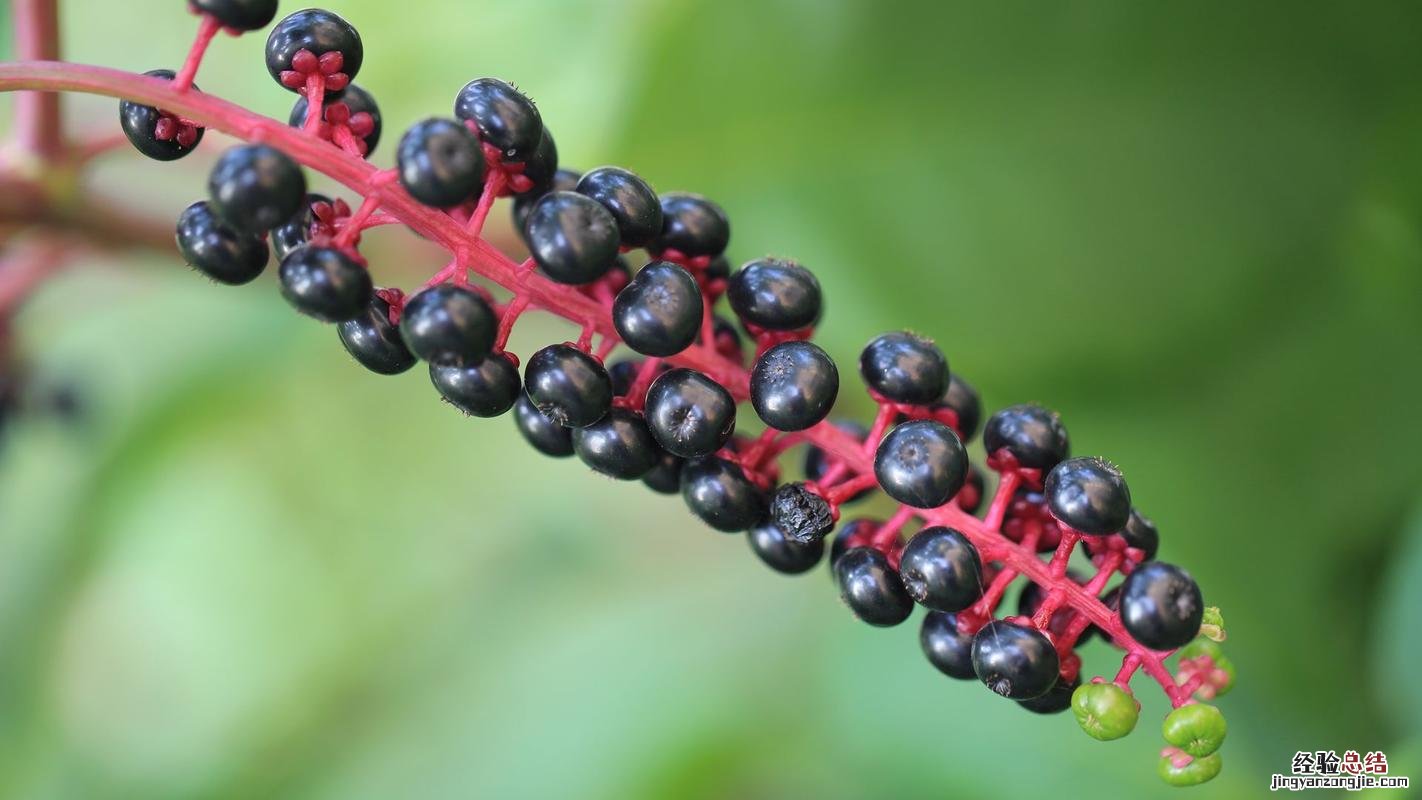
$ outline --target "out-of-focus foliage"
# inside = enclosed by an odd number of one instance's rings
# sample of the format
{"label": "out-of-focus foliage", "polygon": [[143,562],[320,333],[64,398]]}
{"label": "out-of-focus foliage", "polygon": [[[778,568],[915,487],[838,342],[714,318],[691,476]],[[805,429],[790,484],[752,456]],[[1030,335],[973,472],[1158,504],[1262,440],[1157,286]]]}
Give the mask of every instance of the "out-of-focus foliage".
{"label": "out-of-focus foliage", "polygon": [[[704,191],[730,210],[736,261],[769,253],[798,257],[818,272],[829,298],[821,339],[849,376],[860,345],[881,330],[906,326],[935,337],[991,407],[1032,399],[1061,410],[1078,453],[1113,457],[1162,531],[1161,558],[1186,565],[1225,614],[1240,685],[1221,703],[1231,723],[1224,768],[1209,797],[1258,796],[1296,750],[1390,750],[1394,772],[1422,779],[1417,698],[1418,501],[1422,338],[1422,9],[1413,4],[731,2],[334,2],[366,36],[362,83],[380,99],[388,131],[448,109],[461,83],[486,73],[516,80],[539,101],[568,165],[628,164],[660,188]],[[40,423],[13,429],[0,456],[0,795],[11,797],[903,797],[1176,796],[1153,775],[1163,699],[1142,680],[1143,725],[1123,743],[1089,741],[1066,715],[1044,719],[934,672],[917,652],[917,620],[887,632],[856,624],[839,604],[823,569],[796,580],[770,574],[739,540],[700,527],[676,501],[541,458],[522,445],[509,420],[469,421],[437,401],[421,370],[390,380],[363,373],[340,349],[333,332],[288,311],[268,278],[241,290],[208,285],[171,258],[88,261],[28,308],[19,335],[43,370],[81,378],[92,415],[77,431]],[[194,24],[178,2],[99,3],[66,3],[67,57],[139,70],[179,63]],[[202,193],[204,165],[224,144],[215,136],[189,161],[157,166],[121,152],[102,170],[105,189],[170,214]],[[261,68],[261,36],[219,39],[199,83],[283,119],[292,100]],[[370,236],[376,273],[412,283],[439,263],[388,228]],[[114,128],[112,102],[74,99],[74,125]],[[515,351],[569,334],[546,319],[518,331]],[[1087,674],[1113,673],[1117,657],[1097,643],[1086,650]],[[868,407],[850,381],[839,411],[862,416]]]}

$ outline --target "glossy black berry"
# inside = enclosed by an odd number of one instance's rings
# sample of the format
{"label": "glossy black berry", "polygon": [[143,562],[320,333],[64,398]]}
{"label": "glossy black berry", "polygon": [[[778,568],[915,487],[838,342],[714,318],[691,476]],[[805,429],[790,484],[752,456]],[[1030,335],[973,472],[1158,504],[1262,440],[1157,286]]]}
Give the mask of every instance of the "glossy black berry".
{"label": "glossy black berry", "polygon": [[688,369],[678,368],[666,372],[653,381],[646,394],[645,411],[648,425],[652,434],[663,449],[684,458],[694,458],[709,455],[725,445],[735,428],[736,404],[729,392],[717,382],[701,373]]}
{"label": "glossy black berry", "polygon": [[459,91],[454,106],[454,113],[459,119],[476,122],[481,140],[498,147],[505,162],[521,162],[534,153],[544,134],[543,122],[535,105],[530,99],[507,82],[493,78],[481,78],[470,82]]}
{"label": "glossy black berry", "polygon": [[1131,505],[1130,492],[1122,474],[1116,467],[1103,459],[1094,457],[1077,457],[1060,462],[1047,475],[1044,485],[1044,494],[1051,512],[1061,523],[1081,533],[1095,535],[1113,534],[1124,528],[1130,517]]}
{"label": "glossy black berry", "polygon": [[922,529],[911,538],[901,554],[900,571],[904,586],[916,602],[935,611],[956,612],[969,607],[983,594],[984,586],[981,561],[976,549],[962,533],[950,528],[936,526]]}
{"label": "glossy black berry", "polygon": [[518,370],[504,353],[494,353],[477,362],[430,362],[429,369],[431,382],[446,401],[468,415],[487,418],[501,415],[510,409],[521,395],[521,385]]}
{"label": "glossy black berry", "polygon": [[876,451],[874,467],[876,477],[884,491],[896,501],[918,508],[934,508],[948,502],[964,485],[968,464],[967,454],[956,433],[945,425],[932,420],[917,420],[899,424],[882,440]]}
{"label": "glossy black berry", "polygon": [[535,260],[549,278],[560,283],[577,285],[591,282],[602,276],[612,265],[617,257],[620,241],[616,223],[609,211],[596,201],[574,192],[552,192],[539,199],[530,211],[526,221],[525,236]]}
{"label": "glossy black berry", "polygon": [[683,498],[689,509],[707,525],[724,532],[740,532],[764,520],[766,515],[766,494],[747,477],[738,465],[714,456],[688,461],[683,468],[681,490]]}
{"label": "glossy black berry", "polygon": [[887,558],[881,551],[871,547],[855,547],[844,553],[834,564],[833,569],[842,600],[859,619],[871,625],[885,627],[900,624],[912,614],[913,602],[903,585],[898,573],[894,571]]}
{"label": "glossy black berry", "polygon": [[1182,568],[1161,562],[1152,561],[1141,564],[1130,574],[1122,585],[1120,599],[1120,617],[1127,632],[1141,644],[1155,650],[1168,650],[1186,645],[1199,633],[1204,609],[1201,593],[1194,579]]}
{"label": "glossy black berry", "polygon": [[417,359],[408,349],[400,336],[397,326],[390,323],[390,304],[378,294],[373,295],[365,311],[359,315],[338,325],[338,335],[345,349],[362,365],[373,372],[384,375],[392,375],[405,372],[415,364]]}
{"label": "glossy black berry", "polygon": [[833,511],[827,501],[819,494],[809,490],[805,483],[788,483],[779,487],[770,500],[770,520],[795,542],[808,543],[822,540],[833,528],[835,520]]}
{"label": "glossy black berry", "polygon": [[653,261],[638,271],[629,284],[619,292],[613,304],[612,319],[617,332],[625,344],[636,352],[651,356],[664,357],[679,353],[694,342],[699,336],[703,312],[703,296],[694,278],[682,267],[668,261]]}
{"label": "glossy black berry", "polygon": [[551,191],[560,191],[573,192],[582,175],[575,170],[560,168],[554,172],[546,187],[537,187],[532,191],[515,197],[512,204],[512,215],[515,229],[521,237],[525,236],[527,217],[533,206],[541,197]]}
{"label": "glossy black berry", "polygon": [[642,481],[647,487],[660,494],[677,494],[680,490],[680,476],[684,463],[684,459],[664,451],[659,452],[658,459],[651,469],[642,476]]}
{"label": "glossy black berry", "polygon": [[949,371],[947,360],[937,346],[929,339],[907,332],[895,332],[879,335],[865,347],[860,356],[860,372],[866,384],[871,390],[892,401],[907,404],[925,405],[939,401],[948,387]]}
{"label": "glossy black berry", "polygon": [[278,0],[189,0],[190,7],[200,12],[216,18],[224,27],[244,31],[254,31],[265,27],[274,19],[278,4]]}
{"label": "glossy black berry", "polygon": [[518,194],[523,195],[541,196],[554,189],[554,185],[558,171],[558,151],[552,132],[545,128],[541,141],[531,157],[526,159],[522,175],[530,181],[530,186]]}
{"label": "glossy black berry", "polygon": [[490,352],[498,327],[498,318],[483,297],[468,288],[449,284],[440,284],[423,290],[406,300],[400,320],[400,333],[408,349],[422,360],[441,363],[474,364],[484,359]]}
{"label": "glossy black berry", "polygon": [[959,377],[957,373],[951,373],[949,379],[949,384],[937,406],[951,409],[956,413],[958,420],[957,429],[963,442],[971,442],[978,430],[981,420],[981,401],[977,390]]}
{"label": "glossy black berry", "polygon": [[1059,676],[1051,688],[1045,693],[1037,697],[1018,701],[1019,705],[1029,711],[1039,714],[1054,714],[1062,712],[1070,708],[1073,694],[1076,688],[1080,686],[1080,677],[1068,682]]}
{"label": "glossy black berry", "polygon": [[[379,107],[372,95],[362,87],[351,84],[338,94],[327,98],[323,104],[323,118],[328,121],[333,120],[338,113],[340,119],[346,120],[359,114],[367,114],[370,118],[370,131],[359,137],[365,143],[366,149],[364,154],[367,158],[375,149],[379,142],[383,127],[383,122]],[[299,128],[304,126],[308,110],[308,100],[300,96],[294,105],[288,120],[289,126]],[[333,112],[334,105],[343,105],[346,110]]]}
{"label": "glossy black berry", "polygon": [[939,612],[930,612],[924,616],[920,633],[920,644],[925,656],[931,664],[944,674],[957,679],[964,680],[977,678],[972,661],[972,649],[973,635],[959,633],[956,614]]}
{"label": "glossy black berry", "polygon": [[766,521],[750,529],[746,534],[753,552],[766,564],[776,571],[786,574],[800,574],[814,568],[824,556],[825,546],[822,539],[803,543],[790,538],[772,522]]}
{"label": "glossy black berry", "polygon": [[317,219],[312,207],[317,203],[331,203],[330,198],[316,193],[308,193],[305,201],[294,215],[285,222],[271,229],[269,241],[274,254],[279,261],[284,259],[292,251],[308,242],[311,237],[312,227]]}
{"label": "glossy black berry", "polygon": [[544,455],[559,458],[571,456],[574,452],[571,437],[571,429],[551,420],[536,408],[526,394],[520,394],[514,405],[514,416],[518,429],[528,443]]}
{"label": "glossy black berry", "polygon": [[1015,459],[1020,467],[1049,470],[1069,455],[1069,441],[1067,432],[1056,413],[1036,405],[1022,404],[999,410],[988,419],[983,435],[985,448],[990,456],[1005,448]]}
{"label": "glossy black berry", "polygon": [[656,465],[660,452],[641,415],[629,409],[616,407],[594,424],[573,430],[573,442],[576,454],[589,467],[602,474],[621,480],[633,480],[641,477]]}
{"label": "glossy black berry", "polygon": [[658,255],[669,248],[689,257],[721,255],[730,239],[730,223],[723,209],[715,203],[699,195],[689,193],[671,192],[659,196],[663,220],[660,236],[650,245],[649,250]]}
{"label": "glossy black berry", "polygon": [[306,180],[301,168],[290,158],[280,151],[267,145],[253,144],[233,147],[223,154],[211,171],[208,183],[209,201],[214,212],[233,229],[250,234],[259,235],[288,221],[301,209],[306,197]]}
{"label": "glossy black berry", "polygon": [[729,279],[727,298],[736,315],[744,322],[766,330],[795,330],[811,326],[817,322],[822,312],[822,294],[819,282],[809,270],[795,262],[783,259],[767,258],[748,262]]}
{"label": "glossy black berry", "polygon": [[835,364],[825,351],[810,342],[791,341],[781,343],[767,350],[757,361],[753,368],[750,383],[751,402],[758,416],[770,427],[783,431],[799,431],[813,426],[825,418],[833,406],[839,389],[839,374]]}
{"label": "glossy black berry", "polygon": [[1141,550],[1145,554],[1142,560],[1148,561],[1153,559],[1157,553],[1159,542],[1158,528],[1153,521],[1141,514],[1137,510],[1132,509],[1127,523],[1120,533],[1128,546]]}
{"label": "glossy black berry", "polygon": [[604,366],[591,356],[568,344],[554,344],[541,349],[530,358],[525,369],[526,392],[536,408],[549,418],[568,427],[579,428],[595,423],[609,411],[613,395],[610,378]]}
{"label": "glossy black berry", "polygon": [[397,147],[397,168],[401,184],[418,202],[437,208],[446,208],[459,205],[479,195],[482,189],[485,173],[485,162],[477,140],[469,130],[456,121],[431,117],[416,123],[402,137]]}
{"label": "glossy black berry", "polygon": [[[189,123],[185,123],[179,118],[154,107],[122,99],[119,105],[119,114],[121,129],[131,144],[143,155],[158,161],[172,161],[183,157],[194,150],[202,139],[205,129]],[[146,72],[147,76],[171,81],[176,76],[172,70],[160,69]]]}
{"label": "glossy black berry", "polygon": [[[342,18],[329,11],[318,9],[306,9],[287,16],[272,29],[265,47],[265,62],[269,72],[276,81],[295,93],[298,89],[282,84],[282,73],[293,69],[292,60],[300,50],[306,50],[319,57],[327,53],[338,52],[342,55],[340,71],[353,81],[363,62],[363,45],[357,30]],[[328,97],[338,94],[346,86],[342,85],[326,91]]]}
{"label": "glossy black berry", "polygon": [[185,261],[212,279],[225,284],[238,285],[248,283],[263,272],[269,257],[268,246],[260,238],[233,230],[216,217],[207,203],[201,201],[188,207],[179,217],[176,229],[177,246]]}
{"label": "glossy black berry", "polygon": [[338,249],[321,246],[307,246],[294,251],[281,262],[279,273],[282,296],[301,313],[325,322],[343,322],[360,316],[367,308],[373,295],[373,288],[369,271]]}
{"label": "glossy black berry", "polygon": [[1057,680],[1060,664],[1056,650],[1048,638],[1034,629],[1002,620],[993,620],[980,629],[973,639],[972,660],[975,673],[984,684],[1001,696],[1016,700],[1035,698],[1047,692]]}
{"label": "glossy black berry", "polygon": [[597,201],[610,211],[618,226],[622,245],[628,247],[642,247],[655,240],[662,230],[663,216],[659,198],[649,185],[633,172],[617,167],[602,167],[590,171],[581,178],[576,187],[576,191]]}

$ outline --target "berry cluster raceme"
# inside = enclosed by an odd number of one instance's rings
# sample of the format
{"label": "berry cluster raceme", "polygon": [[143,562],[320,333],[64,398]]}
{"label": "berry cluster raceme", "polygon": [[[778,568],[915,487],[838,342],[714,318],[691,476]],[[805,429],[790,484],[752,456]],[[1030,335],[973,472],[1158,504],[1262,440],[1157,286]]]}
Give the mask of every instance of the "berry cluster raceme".
{"label": "berry cluster raceme", "polygon": [[[159,161],[179,160],[201,144],[207,126],[249,141],[223,153],[209,173],[206,198],[187,207],[177,222],[177,247],[188,264],[219,283],[241,285],[258,278],[275,252],[280,293],[298,312],[333,326],[341,344],[359,364],[382,376],[403,373],[422,361],[442,399],[470,416],[493,417],[509,413],[529,445],[554,458],[575,456],[596,472],[681,496],[693,515],[720,532],[745,532],[755,555],[779,573],[805,573],[826,558],[848,610],[871,626],[896,626],[924,606],[920,640],[929,663],[951,678],[974,680],[1035,714],[1071,711],[1085,732],[1102,741],[1126,736],[1138,721],[1131,680],[1141,670],[1160,684],[1174,709],[1166,719],[1159,773],[1172,785],[1200,784],[1218,773],[1225,720],[1207,701],[1231,688],[1234,669],[1221,650],[1222,622],[1186,569],[1156,560],[1158,529],[1136,509],[1122,471],[1102,457],[1072,457],[1067,431],[1056,413],[1035,404],[1013,405],[983,418],[978,395],[929,338],[909,332],[887,332],[866,344],[857,367],[879,411],[870,426],[829,419],[841,386],[840,366],[811,339],[826,302],[812,271],[791,259],[762,257],[733,270],[726,257],[731,225],[721,206],[693,193],[657,192],[635,172],[610,166],[579,173],[562,165],[536,104],[508,82],[474,78],[453,97],[452,114],[414,121],[395,144],[393,170],[366,163],[382,139],[383,117],[374,96],[357,84],[364,51],[357,30],[333,12],[309,8],[275,22],[264,53],[273,81],[298,96],[285,125],[201,94],[192,81],[213,34],[256,30],[276,19],[276,0],[189,0],[202,28],[184,66],[141,77],[93,68],[50,85],[119,95],[121,129],[140,152]],[[451,259],[413,292],[376,284],[359,246],[363,229],[400,223],[449,250]],[[582,327],[579,337],[519,357],[505,349],[512,329],[524,311],[550,311]],[[531,257],[517,264],[480,237],[497,199],[510,198],[512,215]],[[1077,647],[1095,636],[1124,652],[1114,677],[1085,679]],[[843,508],[881,490],[897,507],[885,519],[842,519]],[[304,168],[320,171],[356,193],[359,203],[308,192]],[[782,476],[782,454],[806,446],[800,480]],[[738,433],[737,406],[747,399],[763,431]],[[987,462],[972,464],[964,447],[981,429]],[[1014,614],[1000,609],[1013,584],[1021,584]],[[634,250],[647,256],[639,269],[629,266]],[[620,348],[635,354],[609,365]]]}

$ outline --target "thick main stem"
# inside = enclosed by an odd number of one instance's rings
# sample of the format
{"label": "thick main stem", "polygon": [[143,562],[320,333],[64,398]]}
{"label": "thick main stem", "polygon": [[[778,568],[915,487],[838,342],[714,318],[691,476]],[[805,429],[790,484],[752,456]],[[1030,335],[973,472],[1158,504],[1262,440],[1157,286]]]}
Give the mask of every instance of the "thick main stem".
{"label": "thick main stem", "polygon": [[[63,147],[62,124],[59,95],[49,91],[26,91],[16,96],[15,125],[16,143],[25,152],[45,158],[53,158],[61,152]],[[57,60],[60,56],[57,5],[56,0],[12,0],[16,57],[23,60],[44,61]]]}

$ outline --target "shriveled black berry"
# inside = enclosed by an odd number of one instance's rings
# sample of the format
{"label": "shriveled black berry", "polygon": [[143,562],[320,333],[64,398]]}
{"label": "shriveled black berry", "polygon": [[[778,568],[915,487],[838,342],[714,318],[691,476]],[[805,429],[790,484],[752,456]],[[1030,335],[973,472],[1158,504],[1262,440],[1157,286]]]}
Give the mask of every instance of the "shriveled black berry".
{"label": "shriveled black berry", "polygon": [[982,566],[977,550],[961,532],[950,528],[936,526],[922,529],[911,538],[901,554],[900,571],[905,588],[917,603],[936,611],[955,612],[968,608],[982,596],[984,589]]}
{"label": "shriveled black berry", "polygon": [[263,272],[269,258],[268,245],[258,237],[236,231],[224,224],[212,211],[207,202],[201,201],[190,205],[179,217],[176,229],[177,246],[185,261],[212,279],[225,284],[238,285],[248,283]]}
{"label": "shriveled black berry", "polygon": [[537,200],[551,191],[573,191],[581,177],[579,171],[558,167],[547,182],[547,186],[537,187],[529,192],[515,197],[511,206],[511,211],[515,229],[521,237],[526,237],[525,231],[528,214]]}
{"label": "shriveled black berry", "polygon": [[[363,45],[358,32],[344,19],[329,11],[318,9],[305,9],[287,16],[272,29],[265,47],[265,62],[271,76],[280,84],[282,72],[293,70],[292,60],[299,51],[306,50],[318,57],[331,52],[338,52],[342,55],[340,71],[353,81],[363,62]],[[326,91],[328,97],[339,93],[344,85]],[[294,92],[299,90],[282,85]]]}
{"label": "shriveled black berry", "polygon": [[1204,606],[1199,587],[1187,571],[1179,567],[1161,562],[1151,561],[1142,564],[1133,570],[1121,587],[1120,616],[1126,631],[1141,644],[1154,650],[1168,650],[1188,644],[1199,632],[1203,616]]}
{"label": "shriveled black berry", "polygon": [[913,602],[902,584],[899,574],[895,572],[884,554],[873,547],[855,547],[844,553],[834,564],[833,569],[842,600],[859,619],[871,625],[882,627],[898,625],[912,614]]}
{"label": "shriveled black berry", "polygon": [[407,347],[420,359],[433,362],[456,364],[474,364],[484,359],[490,352],[498,327],[498,318],[483,297],[468,288],[449,284],[441,284],[421,290],[406,301],[400,320],[400,333]]}
{"label": "shriveled black berry", "polygon": [[354,319],[365,311],[373,294],[373,287],[369,271],[338,249],[321,246],[307,246],[292,252],[282,261],[279,271],[282,296],[300,312],[325,322],[339,322]]}
{"label": "shriveled black berry", "polygon": [[950,408],[956,413],[958,420],[957,430],[964,444],[971,442],[978,430],[981,420],[981,401],[978,391],[956,373],[950,373],[948,386],[936,406]]}
{"label": "shriveled black berry", "polygon": [[[325,100],[323,104],[323,118],[329,121],[332,117],[332,106],[338,104],[345,105],[347,118],[360,114],[369,114],[372,127],[370,132],[360,137],[366,147],[365,157],[369,157],[379,143],[383,127],[383,119],[374,97],[365,89],[355,84],[350,84],[343,90]],[[304,96],[298,98],[289,116],[288,122],[291,127],[300,128],[304,126],[308,110],[308,101]]]}
{"label": "shriveled black berry", "polygon": [[924,616],[920,632],[920,645],[927,660],[942,673],[957,679],[964,680],[976,678],[972,662],[972,635],[959,633],[956,613],[930,612]]}
{"label": "shriveled black berry", "polygon": [[415,123],[402,137],[397,147],[397,168],[401,184],[418,202],[437,208],[446,208],[459,205],[479,195],[483,187],[486,165],[476,137],[462,124],[449,119],[431,118]]}
{"label": "shriveled black berry", "polygon": [[821,495],[809,490],[805,484],[796,482],[780,486],[770,500],[770,520],[795,542],[806,543],[822,540],[833,528],[835,519],[828,503]]}
{"label": "shriveled black berry", "polygon": [[306,200],[306,178],[295,161],[277,149],[260,144],[232,147],[222,155],[210,173],[208,184],[209,200],[212,210],[229,226],[241,232],[259,235],[291,219]]}
{"label": "shriveled black berry", "polygon": [[653,381],[646,394],[645,411],[651,433],[663,449],[684,458],[694,458],[709,455],[724,446],[734,431],[736,406],[731,394],[718,383],[701,373],[689,369],[679,368],[666,372]]}
{"label": "shriveled black berry", "polygon": [[804,543],[792,539],[772,522],[766,521],[747,531],[747,538],[754,553],[766,564],[778,572],[786,574],[800,574],[814,568],[824,556],[825,546],[822,539]]}
{"label": "shriveled black berry", "polygon": [[774,258],[766,258],[749,262],[730,277],[727,292],[727,298],[736,315],[744,322],[767,330],[796,330],[816,324],[822,313],[822,294],[819,282],[811,272],[796,262]]}
{"label": "shriveled black berry", "polygon": [[1044,485],[1044,495],[1051,513],[1063,524],[1083,534],[1102,535],[1115,533],[1124,528],[1130,518],[1131,502],[1129,489],[1119,469],[1103,459],[1094,457],[1078,457],[1063,461],[1055,466],[1047,476]]}
{"label": "shriveled black berry", "polygon": [[[156,108],[127,100],[120,100],[119,115],[121,129],[131,144],[143,155],[158,161],[172,161],[183,157],[194,150],[202,139],[205,129],[196,125],[184,124],[180,118]],[[176,76],[172,70],[158,69],[143,73],[147,76],[171,81]],[[191,90],[197,91],[197,85],[192,85]]]}
{"label": "shriveled black berry", "polygon": [[455,100],[454,109],[455,116],[462,120],[476,122],[481,140],[498,147],[505,162],[521,162],[535,152],[545,132],[540,113],[530,99],[507,82],[493,78],[481,78],[470,82],[461,89]]}
{"label": "shriveled black berry", "polygon": [[271,229],[270,234],[270,242],[273,253],[280,262],[293,250],[306,244],[311,237],[312,227],[316,220],[312,207],[317,203],[330,203],[331,199],[319,193],[308,193],[305,200],[294,215],[285,222]]}
{"label": "shriveled black berry", "polygon": [[766,494],[747,477],[738,465],[714,456],[688,461],[683,468],[681,492],[686,505],[695,515],[712,528],[725,532],[740,532],[764,520],[766,515]]}
{"label": "shriveled black berry", "polygon": [[661,233],[648,249],[656,255],[671,248],[688,257],[721,255],[730,239],[730,223],[723,209],[715,203],[699,195],[688,193],[670,192],[661,195],[659,199],[663,218]]}
{"label": "shriveled black berry", "polygon": [[1029,711],[1039,714],[1054,714],[1062,712],[1071,707],[1072,696],[1076,688],[1080,686],[1080,676],[1071,681],[1065,681],[1060,675],[1051,688],[1045,693],[1037,697],[1018,701],[1019,705]]}
{"label": "shriveled black berry", "polygon": [[660,452],[641,415],[629,409],[617,407],[611,409],[603,418],[591,425],[573,430],[573,442],[575,451],[584,464],[602,474],[621,480],[633,480],[641,477],[656,465]]}
{"label": "shriveled black berry", "polygon": [[620,241],[616,223],[609,211],[594,200],[574,192],[551,192],[540,199],[529,212],[525,229],[525,235],[535,261],[549,278],[560,283],[576,285],[589,283],[602,276],[616,260]]}
{"label": "shriveled black berry", "polygon": [[431,381],[442,397],[451,404],[468,415],[487,418],[501,415],[510,409],[521,395],[521,383],[517,369],[504,353],[492,353],[479,362],[430,362],[429,369]]}
{"label": "shriveled black berry", "polygon": [[1016,700],[1021,700],[1039,697],[1051,689],[1058,677],[1060,664],[1056,650],[1046,636],[1034,629],[1002,620],[993,620],[980,629],[973,639],[972,660],[975,673],[984,684],[1001,696]]}
{"label": "shriveled black berry", "polygon": [[702,294],[694,278],[682,267],[668,261],[655,261],[643,267],[618,294],[613,304],[612,317],[615,328],[625,344],[636,352],[651,356],[664,357],[679,353],[694,342],[699,336],[704,306]]}
{"label": "shriveled black berry", "polygon": [[839,374],[835,364],[825,351],[810,342],[791,341],[778,344],[766,351],[757,361],[752,371],[750,385],[751,402],[758,416],[770,427],[783,431],[798,431],[811,427],[825,418],[833,406],[839,389]]}
{"label": "shriveled black berry", "polygon": [[262,29],[273,20],[278,6],[277,0],[189,0],[190,8],[216,18],[224,27],[244,31],[252,31]]}
{"label": "shriveled black berry", "polygon": [[652,468],[642,475],[642,481],[647,487],[660,494],[677,494],[680,490],[680,476],[684,463],[684,459],[662,450]]}
{"label": "shriveled black berry", "polygon": [[879,335],[865,347],[860,356],[860,372],[867,386],[885,398],[899,403],[925,405],[939,401],[948,387],[949,371],[947,360],[937,346],[929,339],[907,332],[894,332]]}
{"label": "shriveled black berry", "polygon": [[599,202],[611,212],[619,228],[622,245],[628,247],[643,247],[657,238],[662,230],[663,216],[659,198],[649,185],[635,173],[622,168],[609,166],[594,169],[582,176],[574,190]]}
{"label": "shriveled black berry", "polygon": [[947,502],[963,487],[968,466],[968,458],[961,442],[951,428],[932,420],[916,420],[899,424],[883,439],[877,448],[874,467],[876,477],[884,491],[894,500],[918,508],[934,508]]}
{"label": "shriveled black berry", "polygon": [[570,429],[550,419],[537,409],[526,394],[520,394],[514,405],[514,416],[518,429],[528,443],[541,453],[558,459],[574,455]]}
{"label": "shriveled black berry", "polygon": [[1067,432],[1056,413],[1036,405],[1022,404],[1002,409],[992,415],[988,420],[983,433],[985,450],[991,455],[1004,448],[1016,459],[1019,467],[1049,470],[1069,455],[1069,440]]}
{"label": "shriveled black berry", "polygon": [[363,313],[337,325],[339,338],[346,350],[362,365],[373,372],[384,375],[392,375],[405,372],[415,364],[417,359],[408,349],[400,336],[397,326],[390,323],[390,304],[376,292]]}
{"label": "shriveled black berry", "polygon": [[603,417],[611,407],[612,393],[611,381],[604,366],[591,356],[568,344],[554,344],[537,351],[529,360],[525,370],[526,391],[536,408],[549,418],[568,427],[578,428],[593,424]]}
{"label": "shriveled black berry", "polygon": [[1153,559],[1157,553],[1159,542],[1159,536],[1158,529],[1154,522],[1133,508],[1126,526],[1120,532],[1129,547],[1137,548],[1145,553],[1143,560],[1148,561]]}

